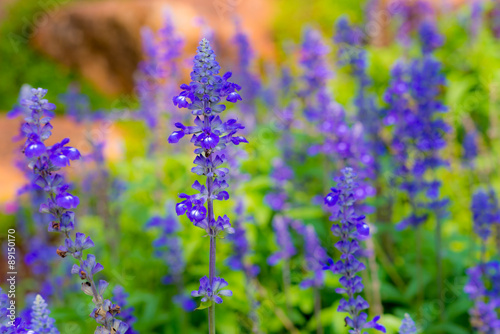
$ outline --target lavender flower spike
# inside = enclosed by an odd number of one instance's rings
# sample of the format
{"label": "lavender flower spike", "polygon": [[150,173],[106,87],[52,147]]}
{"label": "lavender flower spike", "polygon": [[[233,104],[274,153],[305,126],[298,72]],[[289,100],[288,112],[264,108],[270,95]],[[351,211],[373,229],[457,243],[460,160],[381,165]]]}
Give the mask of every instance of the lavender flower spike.
{"label": "lavender flower spike", "polygon": [[33,304],[32,312],[31,329],[35,331],[36,333],[41,334],[59,334],[59,332],[54,325],[54,319],[50,318],[49,315],[50,312],[46,303],[44,299],[39,295],[37,295]]}
{"label": "lavender flower spike", "polygon": [[500,320],[497,313],[498,305],[500,305],[500,271],[500,262],[496,261],[492,261],[486,262],[486,245],[491,233],[491,224],[495,223],[499,223],[500,213],[495,192],[490,187],[489,192],[480,190],[475,193],[472,200],[471,210],[473,214],[474,226],[474,230],[481,240],[481,252],[479,264],[468,269],[467,274],[469,279],[463,291],[468,294],[470,299],[474,301],[474,306],[469,310],[471,326],[480,333],[500,333]]}
{"label": "lavender flower spike", "polygon": [[60,142],[48,147],[43,143],[50,137],[52,128],[50,115],[55,106],[44,98],[48,90],[39,88],[32,90],[31,98],[22,100],[21,105],[31,110],[31,115],[22,126],[22,131],[26,139],[23,151],[28,161],[28,166],[33,170],[34,178],[33,184],[47,193],[47,201],[40,205],[40,212],[48,214],[52,217],[48,227],[49,231],[63,233],[66,237],[65,244],[57,249],[57,254],[64,258],[70,254],[79,262],[71,268],[71,273],[78,275],[83,282],[81,286],[83,293],[93,297],[95,308],[90,315],[99,325],[94,334],[125,334],[128,325],[114,318],[121,308],[108,300],[104,299],[103,295],[109,283],[101,279],[97,287],[94,281],[94,275],[103,269],[102,265],[97,262],[94,255],[88,253],[84,261],[84,251],[94,246],[93,240],[78,231],[73,239],[71,232],[74,228],[75,214],[72,210],[79,206],[79,198],[69,192],[70,185],[65,183],[62,175],[57,172],[62,168],[69,165],[71,161],[78,160],[81,156],[77,149],[67,146],[69,139],[64,139]]}
{"label": "lavender flower spike", "polygon": [[[248,142],[244,137],[236,135],[237,131],[245,128],[234,119],[223,122],[218,114],[225,110],[225,105],[221,103],[223,98],[234,103],[242,99],[237,92],[242,88],[238,85],[227,80],[231,77],[231,71],[219,77],[220,66],[215,58],[215,54],[207,40],[203,38],[198,47],[191,76],[191,83],[181,85],[182,92],[173,98],[174,105],[189,109],[195,117],[194,126],[186,126],[180,123],[174,124],[179,130],[172,133],[168,139],[169,143],[176,143],[186,135],[192,135],[191,141],[196,147],[194,151],[196,157],[194,161],[196,167],[192,168],[192,172],[198,175],[206,177],[206,184],[202,185],[196,180],[192,187],[199,193],[192,195],[180,194],[181,202],[176,205],[177,216],[185,214],[194,225],[205,230],[210,238],[209,274],[208,279],[202,278],[199,290],[192,296],[205,296],[202,300],[208,308],[209,333],[215,333],[215,306],[211,301],[222,302],[215,288],[219,282],[226,282],[221,278],[215,278],[216,240],[224,230],[228,233],[234,232],[229,219],[226,215],[215,218],[213,205],[215,200],[227,200],[230,196],[225,189],[229,186],[223,177],[229,172],[228,168],[220,167],[226,160],[225,154],[215,154],[231,144],[237,145]],[[230,296],[229,292],[222,295]]]}
{"label": "lavender flower spike", "polygon": [[129,325],[129,327],[125,334],[138,334],[138,332],[133,329],[133,324],[137,321],[133,314],[135,310],[134,307],[125,307],[125,305],[128,305],[127,300],[129,295],[122,286],[116,285],[112,292],[115,297],[117,303],[122,306],[120,310],[120,314],[119,315],[122,320]]}
{"label": "lavender flower spike", "polygon": [[405,316],[402,321],[402,324],[399,330],[400,330],[400,334],[417,334],[417,329],[413,320],[409,315],[410,314],[405,314]]}
{"label": "lavender flower spike", "polygon": [[338,294],[347,294],[348,299],[341,299],[337,312],[347,312],[348,314],[345,319],[346,325],[352,328],[349,332],[353,334],[361,334],[363,329],[369,328],[373,328],[384,333],[386,332],[385,327],[377,323],[381,316],[377,316],[371,321],[367,322],[368,314],[362,311],[368,309],[369,305],[359,294],[364,288],[361,277],[356,274],[365,269],[364,264],[356,259],[356,254],[361,248],[358,241],[366,239],[369,235],[369,226],[364,222],[365,216],[356,215],[354,207],[356,200],[355,192],[359,185],[355,181],[357,176],[351,167],[345,167],[342,171],[342,176],[336,179],[338,183],[337,188],[331,188],[332,192],[327,195],[324,200],[326,205],[332,208],[332,216],[329,218],[334,221],[340,221],[340,224],[333,225],[331,229],[333,234],[341,239],[334,245],[341,253],[341,260],[335,263],[330,259],[328,265],[323,269],[330,269],[333,273],[342,275],[339,281],[343,288],[335,289]]}
{"label": "lavender flower spike", "polygon": [[273,227],[276,237],[276,241],[278,245],[280,250],[272,254],[267,260],[268,264],[272,266],[276,265],[281,259],[288,260],[295,255],[297,251],[294,245],[289,229],[292,223],[291,219],[287,217],[279,215],[275,217],[273,221]]}
{"label": "lavender flower spike", "polygon": [[492,224],[496,223],[500,223],[500,212],[498,208],[498,202],[494,191],[491,187],[487,192],[483,190],[479,190],[475,192],[472,199],[471,210],[473,214],[474,226],[474,230],[484,243],[491,234]]}

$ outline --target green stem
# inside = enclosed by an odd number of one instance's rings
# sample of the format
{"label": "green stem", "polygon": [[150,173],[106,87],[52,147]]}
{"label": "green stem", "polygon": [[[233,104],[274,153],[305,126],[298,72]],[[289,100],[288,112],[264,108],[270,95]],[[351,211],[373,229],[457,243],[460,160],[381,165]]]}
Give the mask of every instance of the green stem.
{"label": "green stem", "polygon": [[320,292],[318,287],[314,287],[314,300],[315,312],[315,316],[317,327],[317,334],[323,334],[323,329],[321,319],[321,297]]}
{"label": "green stem", "polygon": [[[210,231],[210,242],[209,265],[209,282],[211,288],[212,286],[215,275],[216,259],[216,236],[214,231]],[[214,218],[213,199],[211,198],[213,189],[213,178],[212,174],[213,170],[209,168],[207,176],[206,187],[207,185],[207,217],[209,225]],[[216,334],[215,325],[215,305],[213,299],[212,302],[208,309],[208,314],[209,334]],[[205,156],[208,160],[212,161],[212,151],[205,151]],[[210,122],[209,117],[205,114],[204,119],[205,126],[208,126]]]}
{"label": "green stem", "polygon": [[422,272],[423,272],[422,244],[422,226],[418,226],[416,229],[416,263],[416,272],[418,288],[417,303],[417,307],[419,319],[422,319],[422,309],[425,296],[424,293],[424,285]]}
{"label": "green stem", "polygon": [[[436,219],[436,255],[437,277],[437,290],[438,298],[440,301],[442,297],[443,287],[443,275],[442,252],[442,239],[441,220],[438,216]],[[444,304],[439,302],[439,318],[442,323],[444,320]]]}
{"label": "green stem", "polygon": [[290,293],[290,288],[291,284],[290,279],[290,267],[289,260],[290,259],[286,258],[283,261],[283,268],[282,272],[283,276],[283,281],[285,297],[286,308],[288,313],[290,314],[291,310]]}
{"label": "green stem", "polygon": [[[215,275],[216,245],[216,240],[215,236],[211,236],[210,239],[210,252],[209,275],[209,280],[211,286]],[[212,302],[211,306],[209,306],[208,311],[209,332],[210,334],[214,334],[216,333],[215,328],[215,305],[213,301]]]}

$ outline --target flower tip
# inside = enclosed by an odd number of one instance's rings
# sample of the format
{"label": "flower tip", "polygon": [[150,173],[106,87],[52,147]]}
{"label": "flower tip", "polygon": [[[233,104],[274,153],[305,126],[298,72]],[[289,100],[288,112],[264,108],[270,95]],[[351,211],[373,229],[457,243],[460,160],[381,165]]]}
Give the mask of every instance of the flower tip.
{"label": "flower tip", "polygon": [[184,137],[184,132],[180,131],[174,131],[168,138],[168,143],[173,144],[178,143],[181,138]]}
{"label": "flower tip", "polygon": [[239,100],[240,101],[242,100],[241,96],[237,93],[236,92],[232,92],[227,96],[226,100],[230,102],[235,103]]}

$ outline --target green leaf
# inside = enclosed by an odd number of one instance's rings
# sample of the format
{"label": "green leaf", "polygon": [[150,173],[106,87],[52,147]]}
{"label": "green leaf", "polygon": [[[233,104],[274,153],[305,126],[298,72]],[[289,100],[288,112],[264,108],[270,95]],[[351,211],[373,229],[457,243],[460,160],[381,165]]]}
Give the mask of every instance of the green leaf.
{"label": "green leaf", "polygon": [[212,305],[212,301],[210,299],[209,301],[203,302],[201,303],[199,307],[194,310],[202,310],[207,308],[211,306]]}

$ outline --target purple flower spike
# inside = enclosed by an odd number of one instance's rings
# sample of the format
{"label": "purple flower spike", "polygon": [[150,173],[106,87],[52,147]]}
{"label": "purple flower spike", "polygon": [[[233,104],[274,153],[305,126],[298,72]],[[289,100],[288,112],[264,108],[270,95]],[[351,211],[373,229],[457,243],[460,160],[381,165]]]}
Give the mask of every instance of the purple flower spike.
{"label": "purple flower spike", "polygon": [[[229,169],[221,166],[227,162],[226,155],[218,152],[227,150],[230,146],[248,142],[245,138],[236,134],[245,127],[234,119],[223,121],[219,115],[225,110],[224,100],[235,103],[243,99],[237,92],[241,90],[241,86],[229,81],[232,75],[229,71],[222,76],[218,75],[221,69],[215,54],[207,39],[202,39],[198,46],[191,75],[191,83],[180,85],[182,92],[173,98],[173,102],[177,107],[189,109],[194,117],[193,125],[187,126],[180,123],[174,124],[179,130],[173,132],[168,139],[169,143],[176,143],[186,135],[191,135],[190,141],[195,147],[194,153],[196,157],[193,161],[195,165],[191,170],[195,175],[206,177],[205,185],[196,180],[192,188],[198,192],[193,195],[180,194],[181,202],[176,204],[176,212],[178,216],[185,214],[194,226],[204,229],[210,239],[210,248],[209,277],[203,277],[200,281],[200,287],[198,291],[193,291],[192,296],[202,296],[202,302],[212,301],[216,304],[222,303],[222,298],[218,295],[227,296],[233,295],[229,290],[222,290],[228,284],[222,279],[214,276],[215,271],[216,239],[221,238],[223,232],[231,234],[235,231],[226,215],[215,219],[214,208],[214,200],[226,200],[230,197],[226,189],[228,185],[227,181]],[[214,307],[212,302],[208,307],[210,329],[212,333],[215,324]]]}
{"label": "purple flower spike", "polygon": [[355,295],[362,292],[364,288],[361,277],[356,274],[365,269],[364,265],[356,259],[357,254],[360,249],[358,239],[362,239],[369,236],[369,229],[364,222],[364,216],[358,216],[355,214],[354,205],[356,201],[355,193],[358,186],[355,180],[357,176],[349,166],[341,170],[342,176],[339,177],[337,187],[332,189],[338,199],[331,201],[332,193],[328,194],[325,203],[331,203],[335,206],[338,206],[338,211],[330,218],[333,220],[338,220],[342,223],[332,226],[332,232],[342,239],[334,245],[341,253],[341,260],[335,263],[330,259],[323,267],[324,270],[331,270],[335,273],[343,275],[339,281],[342,287],[335,290],[340,294],[346,294],[349,299],[341,299],[337,312],[344,312],[350,314],[345,319],[346,326],[352,327],[351,333],[362,333],[364,328],[372,328],[384,333],[386,332],[385,328],[376,322],[381,318],[378,316],[371,321],[367,322],[368,317],[366,313],[361,311],[368,309],[370,305],[359,295]]}
{"label": "purple flower spike", "polygon": [[[73,147],[65,146],[70,142],[67,138],[49,147],[45,146],[44,141],[50,137],[52,126],[49,122],[55,106],[43,98],[48,91],[40,88],[31,90],[31,95],[20,102],[24,111],[31,110],[31,116],[25,118],[26,122],[21,127],[23,135],[27,138],[24,150],[28,166],[33,170],[33,188],[46,193],[45,202],[39,204],[39,212],[49,214],[50,220],[48,230],[65,234],[65,244],[58,247],[56,253],[64,259],[69,254],[79,262],[71,268],[71,273],[79,276],[83,281],[81,287],[83,292],[91,297],[96,307],[90,316],[99,323],[95,333],[110,334],[108,333],[125,334],[129,326],[115,317],[119,312],[120,307],[103,298],[103,294],[108,284],[101,280],[97,288],[92,277],[105,268],[97,262],[94,255],[88,254],[86,260],[83,260],[83,251],[94,246],[94,242],[82,233],[77,232],[74,239],[70,236],[75,224],[75,213],[69,209],[75,209],[79,204],[79,198],[67,191],[71,187],[65,181],[63,176],[57,172],[62,168],[69,166],[70,161],[81,159],[79,151]],[[32,320],[32,324],[43,326],[44,333],[49,333],[49,320],[40,307],[44,304],[39,300],[36,312],[38,312]],[[58,331],[50,331],[50,334],[56,334]],[[15,333],[25,333],[19,330]],[[37,316],[43,317],[37,320]]]}
{"label": "purple flower spike", "polygon": [[402,322],[400,329],[400,334],[417,334],[417,329],[413,320],[408,314],[405,314],[405,316]]}

